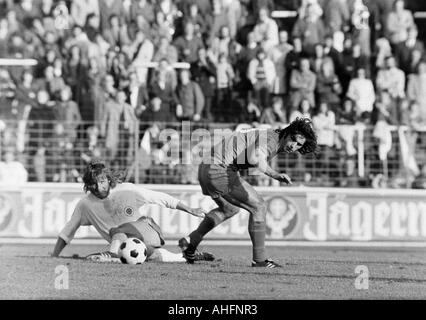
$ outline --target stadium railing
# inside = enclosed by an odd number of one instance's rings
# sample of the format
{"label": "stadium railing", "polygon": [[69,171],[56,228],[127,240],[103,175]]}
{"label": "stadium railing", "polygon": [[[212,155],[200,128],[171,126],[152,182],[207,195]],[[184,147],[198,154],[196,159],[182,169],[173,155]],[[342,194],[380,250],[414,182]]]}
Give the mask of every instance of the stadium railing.
{"label": "stadium railing", "polygon": [[[101,158],[114,168],[127,171],[127,180],[138,183],[167,184],[197,184],[197,163],[188,157],[199,141],[190,137],[197,129],[206,129],[211,136],[225,134],[237,128],[236,124],[218,123],[150,123],[140,122],[130,131],[121,125],[101,136],[99,126],[92,123],[61,123],[49,121],[10,121],[0,120],[0,146],[3,161],[5,152],[11,151],[15,153],[15,158],[23,163],[29,174],[29,181],[48,182],[76,182],[80,180],[86,164],[93,158]],[[385,183],[394,183],[401,187],[410,187],[410,179],[426,161],[426,130],[413,131],[406,127],[389,127],[388,135],[381,136],[374,132],[374,128],[362,126],[335,126],[335,142],[332,147],[320,146],[318,155],[281,154],[272,163],[277,170],[288,172],[296,185],[304,185],[320,187],[371,187],[375,180]],[[270,179],[252,172],[243,173],[253,184],[261,186],[275,186],[280,185]],[[172,140],[178,143],[177,149],[169,148]],[[170,157],[174,151],[176,160]]]}

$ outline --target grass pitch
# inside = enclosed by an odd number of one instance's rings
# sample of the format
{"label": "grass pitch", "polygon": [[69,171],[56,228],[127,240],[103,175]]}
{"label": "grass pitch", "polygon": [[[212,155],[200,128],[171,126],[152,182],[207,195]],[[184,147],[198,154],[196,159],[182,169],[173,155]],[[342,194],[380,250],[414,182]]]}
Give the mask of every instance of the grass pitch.
{"label": "grass pitch", "polygon": [[[230,299],[247,300],[324,299],[426,299],[426,248],[365,248],[301,247],[268,247],[268,254],[285,267],[281,269],[269,270],[250,268],[251,247],[213,246],[204,246],[204,250],[214,253],[219,261],[198,263],[194,265],[155,263],[149,262],[139,266],[98,263],[72,258],[75,253],[81,256],[100,251],[106,247],[71,245],[62,253],[66,258],[53,259],[48,256],[54,246],[40,245],[0,245],[0,299],[98,299],[183,300],[187,299],[202,300]],[[369,269],[369,290],[357,290],[355,286],[356,277],[355,268],[361,264]],[[55,290],[56,267],[65,265],[69,271],[69,290]],[[178,248],[168,246],[169,251],[179,252]]]}

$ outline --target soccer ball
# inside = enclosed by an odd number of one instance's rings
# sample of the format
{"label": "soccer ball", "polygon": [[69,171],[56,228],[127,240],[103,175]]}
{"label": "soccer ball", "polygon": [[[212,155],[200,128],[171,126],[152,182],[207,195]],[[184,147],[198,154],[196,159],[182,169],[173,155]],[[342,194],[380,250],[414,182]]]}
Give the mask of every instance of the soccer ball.
{"label": "soccer ball", "polygon": [[130,238],[121,244],[119,254],[121,262],[125,264],[136,265],[144,263],[147,257],[147,248],[143,241],[136,238]]}

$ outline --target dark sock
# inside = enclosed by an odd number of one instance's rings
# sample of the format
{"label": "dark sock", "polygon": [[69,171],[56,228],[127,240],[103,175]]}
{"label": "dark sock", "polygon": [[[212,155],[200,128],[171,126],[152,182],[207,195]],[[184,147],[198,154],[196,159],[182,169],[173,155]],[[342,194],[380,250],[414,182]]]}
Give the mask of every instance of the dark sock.
{"label": "dark sock", "polygon": [[253,246],[253,261],[256,262],[264,262],[266,259],[265,238],[266,234],[266,223],[264,222],[254,222],[250,224],[249,228],[249,232],[250,236]]}
{"label": "dark sock", "polygon": [[225,220],[223,213],[222,213],[216,209],[208,213],[197,229],[189,235],[190,239],[190,243],[188,247],[188,251],[195,251],[199,244],[202,240],[204,236],[214,228]]}

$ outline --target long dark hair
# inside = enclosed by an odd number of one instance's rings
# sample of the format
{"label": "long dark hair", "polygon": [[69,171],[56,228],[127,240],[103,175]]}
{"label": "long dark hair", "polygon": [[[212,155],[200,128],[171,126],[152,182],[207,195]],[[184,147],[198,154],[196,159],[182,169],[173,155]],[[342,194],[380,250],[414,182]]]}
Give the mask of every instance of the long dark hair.
{"label": "long dark hair", "polygon": [[97,190],[97,177],[100,175],[105,174],[110,184],[111,189],[113,189],[119,184],[123,182],[124,176],[124,172],[115,172],[106,167],[105,163],[101,161],[96,160],[89,163],[86,168],[83,176],[84,190],[86,193],[90,191],[91,192]]}
{"label": "long dark hair", "polygon": [[302,148],[299,149],[298,152],[303,155],[307,154],[312,153],[316,156],[318,151],[317,140],[317,136],[313,128],[312,121],[307,118],[296,118],[296,120],[292,122],[289,126],[283,129],[277,129],[276,132],[279,133],[279,138],[280,140],[290,135],[295,135],[299,134],[304,136],[306,139],[306,141]]}

